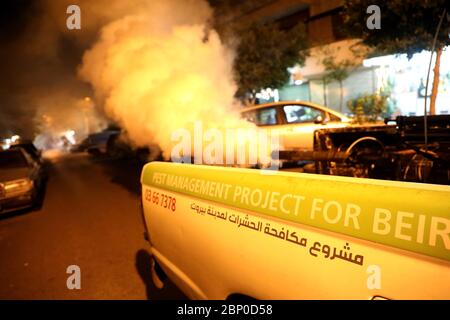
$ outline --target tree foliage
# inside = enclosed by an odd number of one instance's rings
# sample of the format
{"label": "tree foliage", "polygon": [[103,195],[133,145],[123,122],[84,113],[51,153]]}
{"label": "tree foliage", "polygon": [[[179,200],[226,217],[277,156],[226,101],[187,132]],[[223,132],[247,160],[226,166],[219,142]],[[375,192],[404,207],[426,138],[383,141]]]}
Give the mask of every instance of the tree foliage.
{"label": "tree foliage", "polygon": [[379,94],[365,94],[358,97],[347,102],[347,105],[349,109],[355,116],[358,123],[370,122],[374,122],[380,120],[382,116],[388,111],[389,103],[389,96],[383,92]]}
{"label": "tree foliage", "polygon": [[304,25],[300,24],[288,31],[281,30],[275,23],[268,23],[264,24],[253,24],[243,30],[240,34],[235,63],[235,73],[239,88],[237,94],[240,97],[244,97],[250,94],[253,99],[256,93],[265,88],[278,88],[284,86],[289,80],[290,74],[287,68],[292,67],[297,64],[303,65],[307,55],[307,39]]}
{"label": "tree foliage", "polygon": [[322,79],[324,87],[324,102],[327,106],[327,95],[326,90],[329,83],[336,80],[339,84],[340,90],[340,98],[339,109],[342,113],[344,96],[343,87],[343,81],[349,77],[351,72],[359,66],[363,58],[367,57],[368,51],[368,47],[356,44],[358,45],[352,45],[349,49],[352,55],[348,58],[340,59],[337,58],[338,53],[341,49],[340,46],[333,48],[328,45],[323,45],[319,47],[318,54],[320,61],[324,67],[325,73]]}
{"label": "tree foliage", "polygon": [[[344,9],[344,27],[349,35],[361,38],[364,44],[375,48],[377,52],[388,54],[406,53],[409,59],[415,53],[425,50],[432,50],[434,37],[442,16],[444,22],[441,27],[436,39],[436,55],[430,107],[429,112],[434,115],[439,83],[440,58],[444,47],[450,44],[450,1],[444,0],[345,0]],[[367,9],[371,5],[377,5],[381,12],[381,29],[369,29],[366,22],[368,18]]]}
{"label": "tree foliage", "polygon": [[[444,8],[449,6],[449,0],[344,0],[344,28],[349,35],[362,39],[363,43],[374,48],[380,53],[390,54],[401,53],[406,53],[409,58],[415,53],[425,50],[430,50],[432,45],[432,41],[441,16]],[[367,8],[371,5],[377,5],[381,10],[381,28],[372,30],[367,27],[366,22],[370,14],[367,13]],[[437,47],[443,47],[450,44],[449,34],[450,30],[450,25],[445,19],[437,39]]]}

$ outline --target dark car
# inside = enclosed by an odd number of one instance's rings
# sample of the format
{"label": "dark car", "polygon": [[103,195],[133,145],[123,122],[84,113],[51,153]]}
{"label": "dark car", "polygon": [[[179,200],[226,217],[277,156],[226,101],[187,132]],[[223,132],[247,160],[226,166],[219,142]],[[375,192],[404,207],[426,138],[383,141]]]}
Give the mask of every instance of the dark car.
{"label": "dark car", "polygon": [[36,161],[22,148],[14,148],[0,152],[0,213],[4,213],[21,209],[32,207],[38,203],[40,190],[42,186],[43,180],[42,166]]}
{"label": "dark car", "polygon": [[43,160],[42,159],[42,155],[41,151],[37,149],[33,142],[26,140],[22,140],[17,143],[11,145],[9,149],[16,149],[20,148],[25,150],[32,158],[35,161],[41,164],[42,164]]}
{"label": "dark car", "polygon": [[119,135],[121,131],[113,129],[107,129],[100,132],[91,134],[79,144],[75,145],[70,149],[74,152],[80,152],[87,151],[88,153],[96,155],[101,154],[105,154],[107,151],[107,144],[110,137]]}

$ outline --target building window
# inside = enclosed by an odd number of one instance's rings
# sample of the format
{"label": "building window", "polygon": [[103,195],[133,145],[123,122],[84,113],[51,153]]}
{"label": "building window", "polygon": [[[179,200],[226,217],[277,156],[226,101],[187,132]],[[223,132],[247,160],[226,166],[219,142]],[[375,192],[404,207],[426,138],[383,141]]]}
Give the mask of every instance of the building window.
{"label": "building window", "polygon": [[343,30],[344,20],[342,13],[342,8],[338,8],[331,13],[332,24],[332,28],[333,36],[335,40],[342,40],[348,38]]}

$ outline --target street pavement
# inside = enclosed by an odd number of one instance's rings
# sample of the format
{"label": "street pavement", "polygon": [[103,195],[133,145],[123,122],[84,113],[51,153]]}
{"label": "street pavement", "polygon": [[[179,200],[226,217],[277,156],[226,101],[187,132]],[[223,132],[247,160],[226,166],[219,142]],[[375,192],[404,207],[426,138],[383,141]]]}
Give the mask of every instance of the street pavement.
{"label": "street pavement", "polygon": [[[52,158],[49,170],[49,178],[41,208],[31,211],[25,211],[0,216],[0,299],[187,299],[171,282],[161,291],[156,289],[151,282],[149,270],[149,246],[143,237],[143,225],[139,210],[139,165],[131,160],[117,161],[92,157],[84,154],[70,154]],[[69,290],[66,283],[69,276],[66,269],[72,265],[79,265],[81,273],[81,289]]]}

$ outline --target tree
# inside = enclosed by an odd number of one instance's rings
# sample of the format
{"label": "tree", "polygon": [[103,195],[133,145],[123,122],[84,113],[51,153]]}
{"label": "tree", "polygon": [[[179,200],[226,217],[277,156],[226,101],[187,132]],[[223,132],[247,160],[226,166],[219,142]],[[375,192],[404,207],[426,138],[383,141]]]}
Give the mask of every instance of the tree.
{"label": "tree", "polygon": [[304,25],[300,24],[288,31],[281,30],[275,23],[268,23],[264,24],[253,24],[244,29],[240,33],[239,43],[237,47],[237,56],[235,62],[235,73],[239,88],[236,96],[243,98],[248,96],[253,101],[257,92],[267,88],[277,88],[283,86],[288,82],[290,75],[287,67],[292,67],[297,64],[303,65],[307,55],[307,39]]}
{"label": "tree", "polygon": [[364,94],[354,99],[349,100],[347,103],[349,109],[355,116],[358,123],[362,123],[366,121],[373,122],[380,120],[381,116],[387,112],[389,107],[389,96],[382,92],[381,93],[371,94]]}
{"label": "tree", "polygon": [[352,65],[351,65],[349,60],[341,61],[342,62],[337,62],[331,58],[328,58],[324,60],[325,69],[329,72],[328,77],[333,80],[336,80],[339,84],[340,94],[339,111],[342,112],[343,110],[343,81],[348,78],[350,72],[349,69]]}
{"label": "tree", "polygon": [[[349,35],[362,39],[363,43],[374,48],[377,52],[385,54],[397,54],[406,53],[409,59],[415,53],[425,50],[431,50],[434,36],[445,8],[449,14],[449,2],[444,0],[344,0],[344,28]],[[436,46],[436,57],[434,69],[434,77],[430,107],[430,113],[435,114],[435,103],[438,90],[439,78],[440,59],[443,48],[450,44],[449,34],[450,28],[449,21],[445,18],[437,37]],[[370,16],[367,12],[367,8],[373,4],[380,8],[381,28],[368,29],[367,20]]]}
{"label": "tree", "polygon": [[349,48],[351,52],[351,57],[349,58],[339,60],[337,57],[337,52],[342,48],[338,47],[334,49],[328,45],[324,45],[319,48],[320,61],[323,65],[326,73],[322,78],[324,87],[324,102],[327,106],[326,97],[327,97],[326,90],[328,84],[333,81],[337,81],[339,83],[340,93],[340,98],[339,111],[343,112],[343,101],[344,97],[343,86],[343,81],[349,77],[350,73],[360,65],[362,60],[368,54],[368,48],[364,46],[354,45]]}

